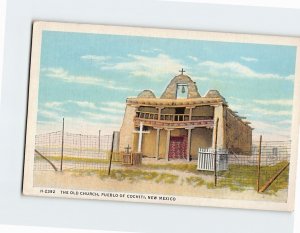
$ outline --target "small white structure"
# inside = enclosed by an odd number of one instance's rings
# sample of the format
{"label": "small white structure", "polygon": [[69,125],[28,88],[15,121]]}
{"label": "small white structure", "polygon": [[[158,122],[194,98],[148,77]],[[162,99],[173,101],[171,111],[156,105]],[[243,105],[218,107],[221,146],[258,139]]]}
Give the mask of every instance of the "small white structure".
{"label": "small white structure", "polygon": [[[215,149],[209,148],[199,148],[198,155],[198,163],[197,170],[204,171],[214,171],[215,167]],[[216,163],[216,167],[217,171],[224,171],[228,169],[228,151],[225,149],[217,149]]]}

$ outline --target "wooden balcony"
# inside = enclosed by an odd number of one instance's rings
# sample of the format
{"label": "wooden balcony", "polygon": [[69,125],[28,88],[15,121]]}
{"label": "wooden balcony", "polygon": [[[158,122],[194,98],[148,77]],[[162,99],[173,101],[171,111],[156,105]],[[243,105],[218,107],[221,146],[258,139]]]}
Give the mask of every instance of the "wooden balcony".
{"label": "wooden balcony", "polygon": [[158,119],[166,121],[188,121],[189,119],[189,114],[160,114],[160,118],[158,113],[149,112],[145,112],[137,111],[136,113],[136,117],[142,119],[147,119],[158,120]]}
{"label": "wooden balcony", "polygon": [[158,127],[178,128],[195,127],[200,127],[213,128],[214,124],[214,121],[212,117],[195,116],[191,116],[191,120],[188,114],[160,114],[151,112],[144,112],[136,111],[136,116],[134,120],[135,125],[137,128],[142,121],[145,126]]}

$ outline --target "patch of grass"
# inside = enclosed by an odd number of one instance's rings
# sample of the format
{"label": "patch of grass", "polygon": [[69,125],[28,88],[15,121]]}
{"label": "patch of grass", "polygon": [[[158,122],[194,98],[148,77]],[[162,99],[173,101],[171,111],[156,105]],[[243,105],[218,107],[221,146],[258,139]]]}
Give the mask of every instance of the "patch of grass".
{"label": "patch of grass", "polygon": [[[248,188],[253,188],[255,191],[257,188],[257,166],[243,165],[230,165],[228,170],[223,172],[219,172],[218,175],[222,177],[218,182],[218,187],[228,187],[234,191],[242,191]],[[272,166],[261,166],[261,176],[260,183],[262,187],[265,183],[269,180],[282,168],[288,163],[285,161],[284,161]],[[279,190],[288,188],[288,179],[289,169],[287,168],[271,185],[264,193],[269,194],[274,194]]]}
{"label": "patch of grass", "polygon": [[186,180],[187,184],[191,185],[195,187],[203,186],[205,183],[204,179],[200,178],[202,177],[193,176],[189,176],[191,177],[187,177]]}
{"label": "patch of grass", "polygon": [[72,169],[70,170],[74,176],[90,176],[94,175],[101,176],[107,176],[107,171],[103,170],[95,169]]}
{"label": "patch of grass", "polygon": [[213,189],[217,188],[214,183],[215,182],[208,182],[207,181],[206,186],[208,189]]}
{"label": "patch of grass", "polygon": [[[93,158],[81,156],[75,156],[71,154],[64,154],[63,161],[75,162],[96,163],[109,163],[110,153],[110,151],[101,151],[106,154],[105,158]],[[114,152],[112,155],[112,162],[116,163],[121,162],[122,162],[122,158],[121,153],[117,152]],[[44,157],[46,157],[51,161],[59,161],[61,160],[61,156],[59,155],[48,155]],[[35,158],[34,159],[38,161],[40,160],[44,160],[43,158],[39,156],[35,156]]]}
{"label": "patch of grass", "polygon": [[164,164],[144,164],[140,167],[143,168],[153,170],[176,170],[182,172],[186,172],[195,174],[199,175],[213,175],[213,172],[211,171],[198,171],[197,168],[197,164],[195,163],[175,163],[177,164],[171,163],[168,163]]}
{"label": "patch of grass", "polygon": [[197,172],[197,164],[193,163],[185,163],[171,164],[173,163],[167,164],[168,163],[164,164],[143,164],[142,166],[143,168],[159,170],[176,170],[181,171],[190,172],[194,173]]}
{"label": "patch of grass", "polygon": [[[218,178],[217,187],[215,187],[214,182],[207,181],[200,175],[213,175],[213,172],[200,172],[196,170],[197,166],[195,163],[183,163],[181,164],[142,164],[138,169],[135,167],[122,168],[118,169],[113,169],[110,176],[107,175],[107,171],[100,171],[96,169],[80,170],[72,170],[73,174],[79,176],[89,176],[96,175],[103,179],[109,178],[119,180],[119,181],[126,180],[135,183],[141,181],[150,181],[158,183],[173,184],[177,183],[180,185],[187,184],[196,187],[200,187],[204,185],[209,189],[222,188],[228,188],[233,191],[241,192],[248,189],[257,190],[257,166],[253,165],[230,165],[227,171],[222,171],[218,172]],[[264,193],[265,194],[275,195],[280,190],[288,188],[289,168],[286,168],[282,173],[271,185]],[[273,166],[261,166],[261,174],[260,187],[261,187],[276,174],[279,170],[285,166],[287,162],[283,161]],[[189,177],[184,178],[167,172],[169,170],[179,170],[177,171],[192,173]],[[85,161],[95,162],[95,160],[99,162],[104,160],[96,159],[89,159],[81,158]],[[66,156],[66,160],[73,159]],[[196,174],[200,176],[192,175],[193,174]]]}
{"label": "patch of grass", "polygon": [[277,193],[279,190],[286,189],[288,188],[289,176],[289,167],[287,167],[281,174],[270,186],[265,192],[265,193],[273,195]]}
{"label": "patch of grass", "polygon": [[[65,155],[63,158],[63,161],[72,162],[92,163],[109,163],[109,160],[107,159],[93,158],[77,157]],[[61,159],[61,157],[59,156],[47,156],[48,159],[53,162],[54,161],[60,161]],[[44,160],[43,158],[39,157],[35,157],[35,160]]]}
{"label": "patch of grass", "polygon": [[228,188],[232,191],[238,191],[240,192],[246,190],[245,187],[246,186],[241,186],[239,182],[235,182],[235,181],[231,179],[231,180],[220,179],[219,181],[218,179],[217,186],[219,188],[223,188],[227,187]]}
{"label": "patch of grass", "polygon": [[179,178],[178,176],[167,173],[150,172],[141,170],[139,169],[115,169],[111,171],[111,175],[109,176],[104,177],[118,180],[119,181],[127,180],[131,182],[132,183],[140,181],[154,181],[157,183],[162,183],[171,184],[175,183],[178,179]]}
{"label": "patch of grass", "polygon": [[156,183],[160,183],[173,184],[178,180],[178,176],[171,174],[165,173],[161,173],[155,180]]}

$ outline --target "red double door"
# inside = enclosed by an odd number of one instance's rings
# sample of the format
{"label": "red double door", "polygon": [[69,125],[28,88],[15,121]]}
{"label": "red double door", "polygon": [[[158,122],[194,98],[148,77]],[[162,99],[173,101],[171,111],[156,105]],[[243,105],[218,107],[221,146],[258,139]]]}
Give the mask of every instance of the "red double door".
{"label": "red double door", "polygon": [[186,152],[187,154],[187,136],[172,136],[170,137],[169,154],[169,159],[186,159],[187,157]]}

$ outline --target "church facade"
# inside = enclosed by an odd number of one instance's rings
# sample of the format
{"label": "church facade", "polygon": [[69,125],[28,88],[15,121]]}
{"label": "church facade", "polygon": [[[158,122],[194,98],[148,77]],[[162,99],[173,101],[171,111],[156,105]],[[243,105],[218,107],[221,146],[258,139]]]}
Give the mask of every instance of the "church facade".
{"label": "church facade", "polygon": [[173,78],[159,99],[151,90],[144,90],[135,98],[127,98],[125,112],[122,125],[120,131],[120,136],[119,151],[124,151],[125,148],[129,146],[133,152],[140,153],[144,156],[159,159],[185,159],[189,161],[197,158],[199,148],[212,148],[216,144],[218,148],[227,149],[236,153],[246,153],[250,151],[252,143],[252,129],[249,122],[230,109],[224,97],[216,90],[209,90],[205,96],[200,95],[196,84],[189,76],[184,74],[182,69],[181,73]]}

